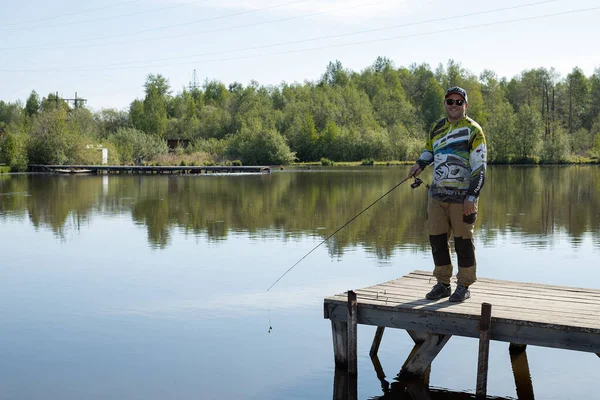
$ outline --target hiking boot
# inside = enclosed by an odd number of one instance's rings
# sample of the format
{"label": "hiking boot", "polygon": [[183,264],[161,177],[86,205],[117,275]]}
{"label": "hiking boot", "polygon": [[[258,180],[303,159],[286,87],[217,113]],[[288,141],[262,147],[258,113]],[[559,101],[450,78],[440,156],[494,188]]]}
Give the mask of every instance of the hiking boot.
{"label": "hiking boot", "polygon": [[456,289],[449,299],[450,302],[462,302],[465,300],[470,298],[470,292],[468,288],[468,287],[462,285],[458,285]]}
{"label": "hiking boot", "polygon": [[451,295],[451,289],[450,285],[447,285],[440,282],[438,282],[438,283],[434,285],[430,292],[426,293],[426,298],[430,300],[438,300],[444,297],[447,297]]}

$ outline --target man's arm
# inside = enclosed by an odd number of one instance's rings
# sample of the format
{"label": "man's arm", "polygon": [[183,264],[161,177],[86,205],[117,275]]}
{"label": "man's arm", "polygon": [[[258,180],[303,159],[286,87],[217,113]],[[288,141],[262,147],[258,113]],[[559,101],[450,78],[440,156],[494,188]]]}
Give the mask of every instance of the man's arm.
{"label": "man's arm", "polygon": [[487,166],[487,150],[485,138],[483,132],[480,128],[476,127],[470,142],[470,150],[469,159],[471,170],[471,178],[469,187],[467,191],[467,195],[464,204],[464,214],[469,215],[477,211],[475,205],[485,181],[485,173]]}
{"label": "man's arm", "polygon": [[417,176],[424,170],[426,166],[432,163],[434,159],[432,142],[431,139],[431,131],[428,136],[428,139],[426,143],[425,149],[416,162],[411,168],[408,173],[407,177]]}

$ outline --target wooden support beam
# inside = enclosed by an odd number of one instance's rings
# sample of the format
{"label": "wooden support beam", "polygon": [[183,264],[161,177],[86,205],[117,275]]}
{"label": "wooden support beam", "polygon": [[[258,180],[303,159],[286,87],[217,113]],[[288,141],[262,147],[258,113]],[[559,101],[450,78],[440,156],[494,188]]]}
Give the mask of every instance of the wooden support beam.
{"label": "wooden support beam", "polygon": [[348,293],[348,317],[347,321],[348,337],[347,353],[348,367],[348,371],[349,375],[357,375],[357,304],[357,297],[355,292],[350,290]]}
{"label": "wooden support beam", "polygon": [[377,327],[375,335],[370,351],[370,357],[376,357],[377,355],[385,328],[383,327]]}
{"label": "wooden support beam", "polygon": [[429,392],[429,387],[422,382],[424,381],[418,380],[411,380],[406,386],[406,390],[409,395],[411,399],[420,400],[430,400],[432,399]]}
{"label": "wooden support beam", "polygon": [[479,346],[478,365],[477,377],[476,394],[477,399],[483,399],[487,398],[487,378],[488,372],[489,350],[491,319],[491,304],[487,303],[482,303],[481,309],[480,334]]}
{"label": "wooden support beam", "polygon": [[419,331],[407,330],[406,329],[407,332],[416,344],[422,344],[428,337],[428,333]]}
{"label": "wooden support beam", "polygon": [[451,337],[450,335],[428,334],[427,339],[422,344],[415,346],[414,351],[408,358],[399,375],[400,378],[420,378],[434,359]]}
{"label": "wooden support beam", "polygon": [[333,400],[344,400],[348,399],[348,387],[349,389],[347,368],[339,366],[335,366],[334,377]]}
{"label": "wooden support beam", "polygon": [[334,357],[336,366],[346,366],[348,361],[347,357],[348,339],[348,327],[346,321],[335,320],[331,320],[332,329],[332,333],[334,353]]}
{"label": "wooden support beam", "polygon": [[377,355],[376,354],[372,356],[371,355],[371,360],[376,373],[377,377],[381,383],[381,387],[384,393],[388,392],[390,387],[390,383],[385,379],[386,377],[380,362]]}
{"label": "wooden support beam", "polygon": [[511,343],[509,347],[509,351],[517,395],[518,399],[534,399],[534,395],[533,386],[529,369],[526,351],[526,345]]}
{"label": "wooden support beam", "polygon": [[[407,332],[415,343],[415,345],[411,351],[409,358],[411,358],[414,353],[416,353],[422,344],[424,343],[428,336],[428,333],[419,331],[407,330]],[[431,371],[431,364],[423,373],[420,379],[425,387],[429,387]],[[407,359],[404,365],[406,365]]]}

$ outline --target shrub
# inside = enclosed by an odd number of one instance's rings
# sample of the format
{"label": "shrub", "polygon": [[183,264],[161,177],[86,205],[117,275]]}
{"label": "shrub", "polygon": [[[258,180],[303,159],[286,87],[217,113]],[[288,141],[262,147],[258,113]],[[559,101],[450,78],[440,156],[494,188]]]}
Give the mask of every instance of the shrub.
{"label": "shrub", "polygon": [[333,166],[334,164],[335,163],[327,158],[323,157],[320,161],[322,166]]}
{"label": "shrub", "polygon": [[168,153],[168,148],[167,143],[163,140],[144,133],[134,128],[119,128],[116,133],[110,136],[110,140],[116,147],[119,153],[121,163],[126,164],[130,164],[140,156],[145,160],[151,160],[157,157]]}
{"label": "shrub", "polygon": [[364,159],[361,161],[361,165],[366,166],[373,166],[374,164],[374,159],[370,158],[368,159]]}
{"label": "shrub", "polygon": [[241,161],[236,159],[237,160],[233,160],[231,163],[232,166],[242,166],[242,162]]}
{"label": "shrub", "polygon": [[27,144],[27,137],[21,133],[12,133],[10,132],[0,139],[0,160],[4,161],[8,166],[4,172],[17,171],[26,171],[28,167]]}
{"label": "shrub", "polygon": [[542,148],[541,162],[546,163],[558,163],[566,161],[569,153],[569,148],[570,146],[568,137],[563,128],[557,128],[550,138],[544,141]]}
{"label": "shrub", "polygon": [[288,164],[295,159],[295,155],[288,146],[284,137],[274,130],[268,129],[244,129],[242,132],[234,136],[229,142],[226,152],[227,155],[240,159],[246,165],[261,165]]}

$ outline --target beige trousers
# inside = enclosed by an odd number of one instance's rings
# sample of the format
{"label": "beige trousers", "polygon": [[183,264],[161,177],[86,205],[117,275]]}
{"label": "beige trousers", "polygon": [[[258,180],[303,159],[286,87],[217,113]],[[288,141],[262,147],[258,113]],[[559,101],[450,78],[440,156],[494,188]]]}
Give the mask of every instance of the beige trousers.
{"label": "beige trousers", "polygon": [[463,203],[448,203],[429,198],[427,216],[427,226],[435,267],[433,274],[439,283],[450,284],[453,268],[449,241],[452,233],[454,238],[455,250],[457,254],[458,266],[457,280],[459,285],[469,286],[476,281],[476,267],[475,250],[473,242],[473,231],[476,214],[471,216],[471,221],[463,215]]}

